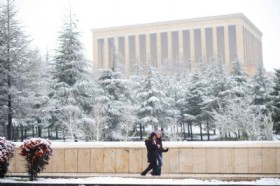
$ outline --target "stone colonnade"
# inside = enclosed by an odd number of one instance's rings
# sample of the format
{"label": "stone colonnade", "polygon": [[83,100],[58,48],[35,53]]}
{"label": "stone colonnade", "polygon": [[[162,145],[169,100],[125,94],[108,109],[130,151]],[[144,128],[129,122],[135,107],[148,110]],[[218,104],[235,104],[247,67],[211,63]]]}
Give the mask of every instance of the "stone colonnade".
{"label": "stone colonnade", "polygon": [[95,67],[107,69],[112,67],[116,50],[120,54],[121,60],[125,65],[127,73],[130,73],[134,64],[139,63],[150,65],[159,66],[163,63],[174,63],[178,62],[186,65],[192,71],[198,63],[220,61],[229,67],[232,60],[237,59],[246,67],[249,74],[254,73],[257,66],[262,64],[262,50],[261,35],[250,27],[246,26],[238,21],[234,22],[219,24],[213,26],[203,23],[190,26],[179,25],[177,29],[175,24],[168,30],[155,27],[149,29],[149,26],[141,28],[128,30],[129,28],[117,30],[114,34],[114,30],[106,32],[93,32],[93,46]]}

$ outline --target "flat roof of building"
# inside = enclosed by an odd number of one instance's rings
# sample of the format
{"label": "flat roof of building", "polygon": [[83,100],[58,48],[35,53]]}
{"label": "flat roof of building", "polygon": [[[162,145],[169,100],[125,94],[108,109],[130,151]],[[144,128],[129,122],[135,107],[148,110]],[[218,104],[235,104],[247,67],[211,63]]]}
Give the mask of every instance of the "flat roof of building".
{"label": "flat roof of building", "polygon": [[159,22],[148,23],[142,24],[129,25],[123,26],[111,27],[92,29],[93,34],[95,32],[102,32],[118,30],[124,30],[134,28],[140,28],[152,26],[156,26],[172,24],[178,24],[195,22],[213,20],[223,20],[233,18],[240,18],[242,19],[255,30],[258,34],[262,35],[262,32],[248,19],[245,15],[241,13],[236,13],[238,14],[231,14],[215,16],[203,17],[198,18],[194,18],[178,20],[169,21]]}

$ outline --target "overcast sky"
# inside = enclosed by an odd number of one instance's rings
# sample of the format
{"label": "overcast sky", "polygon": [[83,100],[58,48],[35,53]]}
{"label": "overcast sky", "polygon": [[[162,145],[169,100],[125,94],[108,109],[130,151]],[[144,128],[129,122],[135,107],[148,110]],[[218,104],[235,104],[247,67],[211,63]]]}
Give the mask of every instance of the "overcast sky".
{"label": "overcast sky", "polygon": [[[280,0],[15,0],[19,11],[19,19],[25,27],[25,29],[39,48],[43,50],[49,49],[51,52],[56,46],[56,42],[57,34],[61,27],[64,17],[67,13],[70,1],[71,3],[72,11],[76,16],[79,21],[78,27],[82,35],[82,41],[84,45],[86,57],[92,61],[91,29],[97,28],[145,23],[202,17],[227,14],[242,13],[246,16],[260,29],[263,34],[263,57],[264,65],[267,70],[271,71],[275,68],[280,68]],[[7,0],[0,0],[1,4]]]}

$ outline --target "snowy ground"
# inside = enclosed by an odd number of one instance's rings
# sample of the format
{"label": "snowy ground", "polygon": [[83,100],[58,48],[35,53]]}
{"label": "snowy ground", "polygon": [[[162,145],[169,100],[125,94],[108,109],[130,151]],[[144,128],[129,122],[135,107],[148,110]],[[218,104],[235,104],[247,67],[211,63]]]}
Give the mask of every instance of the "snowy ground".
{"label": "snowy ground", "polygon": [[52,178],[54,179],[48,178],[38,178],[38,180],[32,182],[28,181],[28,178],[16,177],[9,177],[2,179],[0,179],[0,183],[43,183],[49,183],[47,184],[56,183],[61,183],[84,184],[118,184],[122,185],[129,184],[137,185],[135,184],[160,185],[201,185],[199,184],[208,185],[221,185],[219,184],[226,185],[280,185],[280,179],[274,178],[263,178],[258,180],[252,181],[239,181],[241,182],[233,181],[229,181],[209,180],[187,179],[172,179],[150,178],[133,178],[111,177],[101,177],[79,178]]}

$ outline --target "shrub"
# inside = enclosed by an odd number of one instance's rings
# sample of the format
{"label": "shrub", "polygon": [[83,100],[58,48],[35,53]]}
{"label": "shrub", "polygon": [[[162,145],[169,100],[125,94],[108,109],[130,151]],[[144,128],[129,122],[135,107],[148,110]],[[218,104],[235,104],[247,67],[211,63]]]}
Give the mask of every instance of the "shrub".
{"label": "shrub", "polygon": [[49,159],[52,154],[51,142],[48,140],[43,139],[39,138],[32,138],[32,139],[24,141],[24,144],[20,146],[20,150],[21,150],[19,154],[24,157],[27,163],[27,169],[30,180],[36,180],[38,175],[45,167],[48,163]]}
{"label": "shrub", "polygon": [[10,159],[14,156],[15,146],[11,141],[7,140],[3,137],[0,137],[0,176],[2,179],[5,175],[7,173]]}

